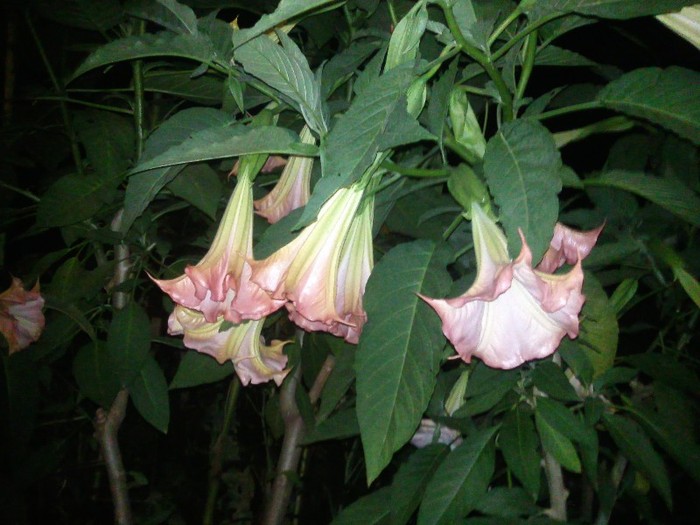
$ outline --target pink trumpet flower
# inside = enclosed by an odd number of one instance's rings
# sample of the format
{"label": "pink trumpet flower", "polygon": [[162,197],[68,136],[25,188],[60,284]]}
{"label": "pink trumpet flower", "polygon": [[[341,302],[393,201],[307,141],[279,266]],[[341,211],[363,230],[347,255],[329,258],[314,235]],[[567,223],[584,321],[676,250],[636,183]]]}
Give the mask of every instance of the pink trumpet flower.
{"label": "pink trumpet flower", "polygon": [[[496,224],[490,220],[477,204],[472,204],[472,227],[477,263],[477,277],[472,286],[461,296],[450,299],[434,299],[421,296],[439,315],[443,324],[443,333],[453,344],[460,357],[468,363],[474,355],[493,368],[510,369],[518,366],[526,361],[546,357],[555,351],[564,335],[574,338],[578,335],[579,325],[578,316],[585,300],[582,293],[583,273],[581,266],[581,251],[575,261],[575,266],[567,273],[561,275],[533,269],[531,252],[521,232],[522,248],[518,257],[512,262],[508,255],[506,238]],[[550,271],[570,257],[558,253],[575,253],[578,236],[559,233],[561,240],[556,256],[544,265]],[[590,234],[583,234],[586,239],[591,240]]]}
{"label": "pink trumpet flower", "polygon": [[251,271],[248,260],[252,258],[252,225],[253,221],[252,200],[252,180],[246,175],[241,175],[232,194],[215,237],[208,252],[196,266],[187,266],[183,275],[171,280],[152,280],[178,304],[202,312],[207,322],[214,323],[222,314],[225,320],[237,324],[246,319],[259,319],[280,308],[285,301],[276,301],[249,280]]}
{"label": "pink trumpet flower", "polygon": [[598,238],[604,227],[604,224],[595,229],[587,231],[580,231],[574,230],[558,222],[555,226],[553,237],[547,250],[537,267],[537,270],[550,273],[555,271],[565,263],[573,265],[580,259],[587,257],[596,243]]}
{"label": "pink trumpet flower", "polygon": [[40,293],[38,283],[29,291],[25,290],[21,281],[13,277],[10,287],[0,294],[0,331],[7,340],[9,347],[9,354],[22,350],[39,339],[45,325],[45,319],[42,311],[44,300]]}
{"label": "pink trumpet flower", "polygon": [[[313,157],[306,157],[290,156],[277,184],[266,196],[253,202],[257,214],[267,219],[269,223],[275,223],[295,209],[306,205],[310,195],[310,181],[313,162]],[[309,144],[315,144],[315,139],[308,127],[304,126],[300,134],[301,142]]]}
{"label": "pink trumpet flower", "polygon": [[168,322],[168,333],[172,335],[184,335],[183,341],[186,347],[213,356],[221,365],[229,359],[233,362],[235,370],[243,385],[264,383],[273,380],[279,386],[288,372],[286,368],[287,357],[283,352],[283,347],[287,342],[273,340],[270,345],[265,345],[260,335],[265,319],[243,321],[226,329],[223,325],[224,321],[223,317],[212,323],[208,322],[200,312],[177,305]]}
{"label": "pink trumpet flower", "polygon": [[[274,299],[286,299],[291,320],[304,329],[315,331],[326,331],[344,338],[349,342],[356,343],[366,318],[362,305],[362,295],[373,264],[372,256],[371,233],[373,214],[373,203],[371,199],[362,203],[364,189],[358,185],[338,190],[322,207],[315,222],[308,226],[291,242],[264,260],[255,262],[252,280],[271,294]],[[362,212],[357,213],[362,204]]]}

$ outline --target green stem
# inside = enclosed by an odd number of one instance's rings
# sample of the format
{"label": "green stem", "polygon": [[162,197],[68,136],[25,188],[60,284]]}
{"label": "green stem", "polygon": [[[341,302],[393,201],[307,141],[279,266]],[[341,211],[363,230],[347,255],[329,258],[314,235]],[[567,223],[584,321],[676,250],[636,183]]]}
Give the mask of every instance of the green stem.
{"label": "green stem", "polygon": [[[64,88],[57,78],[42,44],[38,34],[32,22],[28,11],[25,11],[25,17],[28,27],[50,79],[55,92],[65,98],[65,93]],[[81,154],[75,132],[72,125],[66,102],[62,100],[59,100],[60,109],[65,129],[69,139],[71,150],[77,173],[84,176]]]}
{"label": "green stem", "polygon": [[507,122],[513,120],[513,105],[512,96],[499,72],[495,67],[490,58],[486,56],[483,52],[468,43],[461,31],[454,15],[452,8],[446,4],[444,0],[440,0],[439,4],[443,11],[449,28],[463,52],[479,63],[493,82],[500,96],[503,107],[504,120]]}
{"label": "green stem", "polygon": [[71,98],[67,96],[41,96],[37,97],[32,97],[31,100],[52,101],[57,101],[65,103],[75,104],[102,110],[118,113],[129,115],[133,115],[133,111],[127,109],[80,100]]}
{"label": "green stem", "polygon": [[509,25],[519,17],[523,13],[519,5],[499,26],[492,34],[488,39],[487,44],[489,48],[493,45],[502,33],[506,30]]}
{"label": "green stem", "polygon": [[474,165],[480,160],[472,153],[463,146],[458,142],[456,140],[449,131],[445,130],[445,135],[443,141],[445,146],[446,146],[470,165]]}
{"label": "green stem", "polygon": [[494,62],[501,58],[516,44],[531,33],[547,23],[563,15],[560,14],[554,14],[543,18],[529,25],[510,40],[500,48],[491,56],[491,60]]}
{"label": "green stem", "polygon": [[[134,92],[134,120],[137,138],[136,145],[136,159],[139,160],[143,152],[145,141],[144,108],[143,60],[137,60],[132,63]],[[145,31],[145,20],[138,21],[137,32],[138,35],[143,35]]]}
{"label": "green stem", "polygon": [[7,189],[25,197],[37,203],[40,202],[40,198],[30,192],[11,185],[4,182],[0,180],[0,187],[3,187]]}
{"label": "green stem", "polygon": [[525,56],[516,92],[516,100],[522,99],[523,97],[532,72],[535,60],[537,48],[537,39],[538,35],[536,30],[527,36],[524,51]]}
{"label": "green stem", "polygon": [[579,111],[594,109],[599,109],[602,107],[600,103],[596,101],[591,101],[589,102],[581,103],[541,113],[539,115],[535,115],[534,118],[538,120],[543,120]]}
{"label": "green stem", "polygon": [[402,175],[416,177],[446,177],[450,175],[450,171],[447,169],[433,169],[413,168],[401,166],[388,160],[386,160],[381,163],[380,167],[392,172],[398,173]]}
{"label": "green stem", "polygon": [[209,475],[209,481],[207,497],[202,523],[205,525],[212,525],[214,522],[214,514],[220,485],[226,439],[230,431],[240,390],[241,382],[235,374],[229,385],[224,411],[224,418],[221,430],[212,448],[211,461]]}

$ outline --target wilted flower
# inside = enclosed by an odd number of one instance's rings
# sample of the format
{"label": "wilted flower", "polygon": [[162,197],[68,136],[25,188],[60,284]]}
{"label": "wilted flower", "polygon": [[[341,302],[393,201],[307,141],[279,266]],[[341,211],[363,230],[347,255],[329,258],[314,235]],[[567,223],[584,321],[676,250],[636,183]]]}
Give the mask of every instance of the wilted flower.
{"label": "wilted flower", "polygon": [[[266,196],[253,202],[257,214],[265,218],[271,223],[275,223],[295,209],[306,205],[310,195],[310,181],[313,164],[313,157],[290,156],[277,184]],[[304,126],[300,134],[301,142],[308,144],[315,144],[315,140],[308,127]]]}
{"label": "wilted flower", "polygon": [[423,448],[434,443],[439,443],[448,445],[453,449],[460,445],[462,441],[460,432],[447,426],[436,424],[432,419],[423,418],[418,429],[409,442],[417,448]]}
{"label": "wilted flower", "polygon": [[9,347],[9,354],[22,350],[34,342],[38,340],[44,328],[45,320],[42,310],[44,304],[44,300],[40,293],[38,283],[29,291],[25,290],[21,281],[13,277],[10,287],[0,294],[0,331],[7,340]]}
{"label": "wilted flower", "polygon": [[171,280],[154,280],[158,286],[178,304],[202,312],[207,322],[214,323],[221,315],[229,322],[238,323],[245,319],[259,319],[281,307],[284,301],[274,301],[262,290],[249,280],[251,269],[248,261],[252,256],[252,224],[253,220],[252,201],[252,182],[248,175],[242,173],[232,194],[215,237],[208,252],[196,266],[187,266],[183,275]]}
{"label": "wilted flower", "polygon": [[[582,293],[583,275],[579,256],[574,267],[567,273],[559,275],[533,269],[531,252],[521,232],[522,248],[517,260],[511,261],[508,255],[506,238],[496,224],[490,220],[477,204],[472,204],[472,227],[477,263],[477,276],[473,285],[461,296],[451,299],[435,299],[423,297],[436,311],[442,320],[444,334],[452,342],[461,358],[468,363],[474,354],[491,367],[506,369],[514,368],[526,361],[546,357],[554,352],[565,334],[572,338],[578,336],[579,322],[578,316],[585,299]],[[576,248],[572,243],[573,236],[560,234],[562,240],[559,249],[564,253]],[[556,258],[544,264],[550,269],[561,258],[558,252]]]}
{"label": "wilted flower", "polygon": [[[322,207],[315,222],[306,227],[294,240],[264,260],[255,262],[252,280],[271,294],[274,299],[286,299],[290,317],[297,325],[308,330],[326,331],[345,338],[348,342],[357,342],[366,317],[362,305],[362,295],[373,264],[371,241],[372,213],[372,200],[362,201],[364,189],[357,185],[338,190]],[[356,214],[362,202],[363,207],[361,212]]]}
{"label": "wilted flower", "polygon": [[245,321],[239,324],[226,328],[223,317],[212,323],[208,322],[201,313],[178,305],[170,316],[168,323],[168,333],[172,335],[184,335],[183,342],[187,347],[212,356],[221,364],[229,360],[233,362],[235,370],[243,385],[258,384],[273,380],[280,385],[288,372],[286,368],[287,356],[282,352],[286,342],[273,340],[269,346],[264,344],[260,335],[265,319]]}

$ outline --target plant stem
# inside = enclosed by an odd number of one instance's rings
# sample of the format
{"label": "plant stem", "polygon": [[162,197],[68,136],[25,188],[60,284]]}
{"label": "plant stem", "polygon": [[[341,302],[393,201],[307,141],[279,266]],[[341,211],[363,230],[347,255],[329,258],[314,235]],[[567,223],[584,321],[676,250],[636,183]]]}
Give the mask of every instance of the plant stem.
{"label": "plant stem", "polygon": [[532,117],[538,120],[542,120],[554,117],[563,115],[574,112],[587,110],[594,109],[600,109],[601,105],[596,101],[587,102],[573,105],[541,113]]}
{"label": "plant stem", "polygon": [[[143,60],[135,60],[132,64],[134,95],[134,120],[136,131],[136,160],[140,159],[143,151],[145,140],[144,111],[144,96],[143,73]],[[143,35],[145,31],[145,20],[139,20],[137,27],[137,35]]]}
{"label": "plant stem", "polygon": [[118,432],[125,415],[129,395],[127,389],[122,389],[118,393],[107,413],[101,408],[97,409],[95,425],[95,435],[100,446],[108,474],[115,515],[115,523],[119,525],[131,525],[133,522],[127,488],[126,474],[122,460],[118,440]]}
{"label": "plant stem", "polygon": [[496,41],[501,34],[506,30],[508,26],[518,18],[522,13],[520,6],[518,6],[499,26],[491,35],[488,40],[487,44],[490,48]]}
{"label": "plant stem", "polygon": [[212,448],[209,475],[209,481],[207,499],[203,519],[202,521],[203,525],[212,525],[214,522],[214,515],[216,502],[220,484],[225,448],[225,440],[229,433],[241,385],[237,375],[234,375],[230,383],[226,400],[224,412],[224,418],[221,430]]}
{"label": "plant stem", "polygon": [[449,28],[463,52],[479,63],[493,82],[500,96],[503,107],[504,120],[507,122],[513,120],[513,103],[512,96],[500,74],[495,67],[491,59],[478,49],[467,42],[459,27],[454,15],[452,8],[442,0],[439,4],[443,11]]}
{"label": "plant stem", "polygon": [[75,165],[76,171],[79,175],[84,175],[80,151],[75,132],[72,125],[65,100],[60,100],[66,97],[64,88],[58,80],[47,56],[38,34],[35,29],[28,11],[25,11],[25,17],[28,27],[50,79],[55,92],[59,94],[59,104],[63,122],[71,146],[71,150]]}
{"label": "plant stem", "polygon": [[65,103],[75,104],[83,106],[121,114],[132,115],[133,111],[123,108],[85,101],[68,97],[69,96],[40,96],[36,97],[32,97],[31,100],[54,101]]}
{"label": "plant stem", "polygon": [[[280,525],[285,516],[292,490],[292,481],[289,474],[297,472],[302,450],[300,444],[304,435],[304,423],[296,403],[296,392],[300,382],[301,374],[301,366],[297,366],[284,383],[280,392],[280,409],[285,426],[285,433],[270,497],[267,503],[262,522],[263,525]],[[309,399],[312,405],[317,402],[326,383],[335,365],[335,357],[330,353],[321,368],[309,392]]]}
{"label": "plant stem", "polygon": [[521,72],[516,91],[516,100],[522,99],[524,95],[534,65],[537,48],[537,31],[533,31],[527,38],[524,49],[524,54],[525,56]]}
{"label": "plant stem", "polygon": [[564,485],[561,465],[558,463],[550,453],[544,452],[545,470],[549,490],[550,506],[547,513],[552,519],[564,522],[567,522],[567,512],[566,503],[568,498],[569,492]]}
{"label": "plant stem", "polygon": [[563,15],[557,13],[552,15],[547,16],[527,26],[512,38],[492,55],[491,60],[495,62],[506,54],[514,45],[534,31],[553,20]]}

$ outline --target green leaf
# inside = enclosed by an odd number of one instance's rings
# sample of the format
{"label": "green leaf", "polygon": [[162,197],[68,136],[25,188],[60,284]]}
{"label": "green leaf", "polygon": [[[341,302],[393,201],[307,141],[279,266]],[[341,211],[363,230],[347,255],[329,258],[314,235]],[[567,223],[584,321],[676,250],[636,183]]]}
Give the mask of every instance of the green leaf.
{"label": "green leaf", "polygon": [[496,370],[488,367],[480,362],[474,368],[468,383],[466,393],[466,403],[455,412],[454,417],[466,417],[476,415],[490,410],[506,396],[517,383],[519,379],[519,374],[517,370]]}
{"label": "green leaf", "polygon": [[696,144],[700,144],[700,93],[694,86],[700,85],[700,73],[679,67],[670,67],[666,69],[654,68],[644,68],[635,70],[624,75],[607,85],[598,95],[598,101],[605,106],[624,113],[649,120],[667,128],[690,140]]}
{"label": "green leaf", "polygon": [[64,301],[61,297],[57,297],[49,295],[45,295],[46,305],[47,308],[56,310],[64,314],[72,320],[95,342],[97,342],[97,337],[94,329],[84,314],[75,304]]}
{"label": "green leaf", "polygon": [[387,500],[391,495],[391,487],[384,487],[378,490],[360,498],[344,509],[339,513],[331,523],[331,525],[388,525],[389,521],[390,510],[387,504]]}
{"label": "green leaf", "polygon": [[113,273],[114,265],[109,263],[99,267],[92,271],[85,270],[81,261],[76,257],[71,257],[64,262],[56,271],[49,287],[45,289],[45,293],[55,297],[66,303],[72,303],[83,298],[91,298],[102,288],[106,285]]}
{"label": "green leaf", "polygon": [[143,363],[141,368],[131,380],[127,386],[133,402],[137,410],[150,424],[163,433],[167,433],[170,414],[169,408],[168,387],[164,375],[155,359],[149,356]]}
{"label": "green leaf", "polygon": [[538,507],[534,504],[532,498],[526,491],[519,487],[508,488],[504,487],[495,487],[488,491],[483,499],[477,503],[476,509],[483,514],[503,518],[515,518],[525,515],[527,516],[535,514],[539,511]]}
{"label": "green leaf", "polygon": [[669,355],[665,354],[651,353],[645,353],[635,355],[625,356],[624,360],[651,377],[674,388],[682,390],[692,395],[698,395],[697,386],[700,383],[700,379],[693,369]]}
{"label": "green leaf", "polygon": [[134,302],[130,302],[122,309],[115,312],[109,327],[106,349],[114,366],[114,372],[121,381],[126,386],[141,369],[144,363],[149,356],[150,344],[150,320],[144,309]]}
{"label": "green leaf", "polygon": [[596,66],[595,62],[578,53],[557,46],[549,45],[537,53],[535,61],[535,65],[542,66],[580,67],[582,66],[587,67]]}
{"label": "green leaf", "polygon": [[414,433],[431,396],[444,342],[440,329],[440,321],[428,305],[417,296],[418,291],[433,296],[443,296],[449,287],[450,280],[445,268],[448,261],[446,251],[427,241],[418,241],[397,246],[389,251],[376,266],[368,282],[364,299],[368,320],[359,343],[356,359],[357,387],[357,410],[365,456],[368,482],[374,480],[389,462],[394,452],[406,443]]}
{"label": "green leaf", "polygon": [[391,515],[391,525],[398,525],[407,523],[420,504],[428,483],[438,468],[450,452],[450,448],[443,445],[435,444],[414,451],[406,462],[401,465],[392,482],[390,499]]}
{"label": "green leaf", "polygon": [[114,372],[114,365],[102,342],[94,342],[86,345],[79,350],[73,362],[73,373],[82,394],[106,409],[110,407],[121,386],[119,378]]}
{"label": "green leaf", "polygon": [[[336,354],[336,361],[333,371],[327,381],[322,393],[321,402],[318,412],[317,417],[320,420],[327,418],[343,398],[355,380],[355,373],[354,366],[355,362],[356,346],[342,342],[344,348],[340,352]],[[334,338],[340,342],[341,340]]]}
{"label": "green leaf", "polygon": [[443,144],[443,132],[446,122],[446,118],[448,111],[450,96],[454,84],[457,71],[458,60],[454,59],[450,64],[446,72],[433,84],[426,112],[428,129],[437,137],[441,148]]}
{"label": "green leaf", "polygon": [[193,34],[197,33],[197,19],[195,14],[191,8],[174,0],[156,0],[155,2],[129,1],[125,7],[126,10],[130,15],[152,21],[174,32],[178,33]]}
{"label": "green leaf", "polygon": [[661,495],[669,509],[672,507],[672,498],[670,482],[662,459],[653,448],[648,438],[639,425],[630,419],[615,414],[604,414],[603,419],[610,434],[622,453],[627,457],[634,467],[646,477]]}
{"label": "green leaf", "polygon": [[475,432],[467,437],[461,445],[451,452],[438,468],[428,486],[418,514],[418,525],[453,524],[472,510],[485,495],[494,470],[495,454],[492,440],[497,428],[493,427]]}
{"label": "green leaf", "polygon": [[565,401],[580,401],[578,396],[575,390],[569,382],[562,368],[551,361],[542,361],[536,365],[533,375],[533,380],[534,384],[538,389],[552,397]]}
{"label": "green leaf", "polygon": [[134,128],[132,120],[110,112],[108,111],[87,111],[77,112],[75,118],[75,128],[79,138],[85,148],[87,158],[91,166],[101,178],[110,179],[121,174],[126,171],[134,154]]}
{"label": "green leaf", "polygon": [[298,134],[291,130],[274,126],[260,126],[256,127],[237,125],[221,127],[220,125],[205,130],[193,132],[191,136],[178,145],[172,147],[165,152],[153,158],[140,163],[131,172],[136,173],[157,168],[210,160],[228,158],[249,154],[270,153],[304,156],[314,156],[317,152],[317,147],[301,142]]}
{"label": "green leaf", "polygon": [[316,81],[306,58],[297,46],[285,33],[280,31],[278,35],[282,46],[278,45],[265,35],[261,35],[235,50],[235,59],[242,64],[247,73],[258,78],[281,93],[298,108],[310,128],[322,136],[326,134],[328,128],[321,105],[320,84]]}
{"label": "green leaf", "polygon": [[504,417],[498,441],[506,463],[516,477],[520,480],[530,496],[535,499],[539,493],[540,483],[540,455],[538,451],[538,441],[531,415],[519,405],[516,409],[509,411]]}
{"label": "green leaf", "polygon": [[638,172],[618,170],[604,172],[598,177],[583,180],[586,186],[600,186],[618,188],[636,194],[649,200],[695,226],[700,226],[700,199],[694,192],[677,180],[669,179],[664,179]]}
{"label": "green leaf", "polygon": [[673,269],[674,274],[687,294],[691,298],[698,308],[700,308],[700,283],[689,273],[681,266],[675,266]]}
{"label": "green leaf", "polygon": [[610,305],[618,317],[624,308],[632,299],[636,293],[638,288],[638,279],[626,278],[617,287],[610,298]]}
{"label": "green leaf", "polygon": [[388,48],[385,65],[385,70],[389,70],[407,61],[414,61],[417,55],[420,41],[425,31],[428,20],[428,15],[425,2],[419,2],[398,22],[392,33]]}
{"label": "green leaf", "polygon": [[208,64],[214,58],[214,47],[208,36],[201,33],[194,34],[179,34],[165,31],[157,34],[147,34],[140,36],[130,36],[112,41],[96,49],[78,68],[72,78],[77,78],[88,71],[122,61],[165,56],[183,58]]}
{"label": "green leaf", "polygon": [[221,380],[232,375],[234,371],[233,363],[229,360],[223,364],[219,364],[215,359],[205,354],[193,351],[185,352],[176,372],[175,376],[169,386],[170,389],[187,388],[220,381]]}
{"label": "green leaf", "polygon": [[270,14],[263,15],[252,28],[235,31],[233,37],[234,47],[238,47],[252,39],[287,21],[322,7],[337,3],[339,0],[281,0],[274,11]]}
{"label": "green leaf", "polygon": [[115,190],[122,179],[121,175],[110,177],[86,176],[75,174],[69,174],[63,176],[51,185],[43,195],[37,209],[37,225],[41,227],[53,227],[70,225],[93,217],[98,214],[113,197]]}
{"label": "green leaf", "polygon": [[570,440],[553,427],[550,424],[537,410],[535,416],[537,429],[541,439],[542,445],[545,451],[552,455],[554,459],[566,469],[576,473],[581,473],[581,463],[575,448]]}
{"label": "green leaf", "polygon": [[188,165],[178,173],[176,177],[168,185],[168,189],[176,196],[185,200],[202,211],[212,219],[216,219],[216,214],[221,197],[223,193],[223,186],[216,172],[206,164],[202,163]]}
{"label": "green leaf", "polygon": [[350,78],[368,57],[377,50],[378,46],[376,39],[365,39],[354,40],[349,46],[338,53],[334,54],[324,65],[321,83],[321,93],[323,98],[326,99],[339,87]]}
{"label": "green leaf", "polygon": [[397,67],[375,79],[354,99],[349,109],[335,125],[327,136],[321,147],[321,158],[323,177],[316,185],[297,228],[310,223],[316,216],[323,203],[339,188],[350,184],[359,178],[375,159],[378,152],[400,145],[433,138],[407,111],[405,93],[415,76],[413,71],[406,67]]}
{"label": "green leaf", "polygon": [[563,14],[573,12],[589,16],[595,16],[603,18],[622,19],[661,14],[679,10],[685,6],[695,4],[690,0],[658,0],[650,1],[628,0],[549,0],[545,2],[535,1],[526,2],[525,10],[533,20],[548,15]]}
{"label": "green leaf", "polygon": [[583,422],[561,403],[549,398],[541,397],[537,397],[536,413],[544,420],[555,430],[568,438],[580,443],[586,441],[587,437],[586,428]]}
{"label": "green leaf", "polygon": [[314,427],[309,430],[304,439],[302,444],[305,445],[321,441],[329,440],[342,439],[357,436],[360,432],[355,409],[352,408],[342,410],[327,419],[322,421]]}
{"label": "green leaf", "polygon": [[532,252],[533,261],[539,261],[549,245],[559,211],[558,193],[562,189],[559,174],[562,163],[551,133],[537,122],[521,119],[503,126],[500,132],[488,141],[484,158],[484,175],[496,202],[500,209],[500,218],[508,238],[509,250],[513,257],[518,253],[521,245],[518,229],[522,231]]}
{"label": "green leaf", "polygon": [[144,78],[144,90],[148,92],[155,92],[173,95],[202,105],[221,105],[224,91],[224,83],[220,78],[206,74],[195,78],[191,77],[191,71],[172,71],[152,70],[145,73]]}

